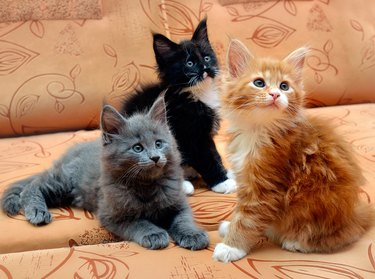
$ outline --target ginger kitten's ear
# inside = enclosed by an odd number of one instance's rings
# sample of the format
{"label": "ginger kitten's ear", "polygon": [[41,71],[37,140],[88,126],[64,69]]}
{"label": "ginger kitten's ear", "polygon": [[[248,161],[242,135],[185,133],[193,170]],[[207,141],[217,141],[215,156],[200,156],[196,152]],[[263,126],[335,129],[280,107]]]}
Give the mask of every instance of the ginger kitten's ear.
{"label": "ginger kitten's ear", "polygon": [[230,41],[229,47],[227,53],[227,57],[226,62],[229,73],[232,78],[237,78],[243,74],[246,70],[248,68],[250,61],[254,58],[253,56],[247,48],[241,41],[234,39]]}
{"label": "ginger kitten's ear", "polygon": [[108,144],[112,142],[113,137],[114,137],[120,133],[120,129],[126,124],[126,120],[116,109],[109,105],[104,105],[101,113],[100,122],[100,127],[102,131],[102,135],[103,141],[104,144]]}
{"label": "ginger kitten's ear", "polygon": [[309,48],[303,47],[296,50],[291,53],[285,58],[284,57],[284,61],[292,65],[297,75],[298,81],[302,81],[302,72],[305,60],[306,57],[309,51]]}

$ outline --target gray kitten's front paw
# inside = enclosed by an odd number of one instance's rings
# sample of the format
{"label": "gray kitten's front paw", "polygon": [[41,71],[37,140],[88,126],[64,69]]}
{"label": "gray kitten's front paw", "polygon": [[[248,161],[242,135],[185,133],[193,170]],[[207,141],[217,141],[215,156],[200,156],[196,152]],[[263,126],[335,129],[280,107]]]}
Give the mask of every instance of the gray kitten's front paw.
{"label": "gray kitten's front paw", "polygon": [[33,207],[26,207],[25,210],[25,216],[26,218],[31,224],[36,225],[42,225],[50,223],[52,220],[52,216],[48,210],[49,209],[44,209]]}
{"label": "gray kitten's front paw", "polygon": [[161,231],[157,232],[153,232],[149,234],[142,237],[139,244],[144,247],[152,250],[166,248],[169,244],[169,236],[167,232],[165,231]]}
{"label": "gray kitten's front paw", "polygon": [[192,232],[189,232],[183,235],[178,236],[175,240],[177,244],[181,247],[192,250],[200,250],[206,248],[209,244],[209,239],[207,233],[203,231],[196,231]]}

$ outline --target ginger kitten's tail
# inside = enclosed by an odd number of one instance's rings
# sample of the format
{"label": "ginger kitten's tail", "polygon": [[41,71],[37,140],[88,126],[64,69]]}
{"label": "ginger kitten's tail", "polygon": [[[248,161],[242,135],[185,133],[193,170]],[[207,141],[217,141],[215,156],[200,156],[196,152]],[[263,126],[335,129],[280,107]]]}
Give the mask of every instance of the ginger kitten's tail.
{"label": "ginger kitten's tail", "polygon": [[32,178],[26,178],[26,179],[16,182],[8,187],[3,194],[3,195],[0,202],[1,203],[1,207],[5,213],[6,213],[13,216],[13,215],[17,215],[20,211],[22,206],[21,203],[21,193],[26,185],[31,182]]}
{"label": "ginger kitten's tail", "polygon": [[358,219],[357,220],[359,224],[364,230],[368,230],[375,222],[375,209],[373,204],[371,203],[367,203],[361,202],[356,206],[355,210],[355,214]]}

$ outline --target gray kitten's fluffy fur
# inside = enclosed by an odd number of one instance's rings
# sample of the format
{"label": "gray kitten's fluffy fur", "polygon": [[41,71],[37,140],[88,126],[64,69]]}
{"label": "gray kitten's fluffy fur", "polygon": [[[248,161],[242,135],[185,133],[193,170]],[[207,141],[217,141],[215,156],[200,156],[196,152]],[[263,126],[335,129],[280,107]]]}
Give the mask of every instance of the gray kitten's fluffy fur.
{"label": "gray kitten's fluffy fur", "polygon": [[182,190],[183,172],[180,166],[180,157],[175,141],[168,128],[166,117],[164,98],[159,98],[148,113],[140,113],[124,119],[113,107],[107,105],[102,108],[101,120],[102,140],[78,144],[71,149],[49,169],[41,173],[15,183],[6,190],[1,201],[3,210],[13,216],[22,210],[30,223],[37,225],[50,223],[53,219],[47,207],[72,205],[93,211],[106,229],[125,240],[135,241],[142,246],[151,249],[160,249],[169,245],[169,235],[180,247],[195,250],[206,248],[209,242],[207,234],[195,226],[190,208]]}

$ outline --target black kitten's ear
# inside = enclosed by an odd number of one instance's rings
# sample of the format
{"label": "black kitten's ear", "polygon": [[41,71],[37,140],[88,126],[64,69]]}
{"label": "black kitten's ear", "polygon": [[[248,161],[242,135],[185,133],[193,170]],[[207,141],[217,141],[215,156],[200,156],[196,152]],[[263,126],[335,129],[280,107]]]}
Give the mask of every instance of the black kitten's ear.
{"label": "black kitten's ear", "polygon": [[245,74],[244,73],[248,67],[251,61],[254,57],[253,56],[247,48],[241,41],[234,39],[233,38],[230,42],[227,53],[227,57],[226,62],[229,73],[232,78],[237,78],[243,74]]}
{"label": "black kitten's ear", "polygon": [[164,57],[168,55],[175,50],[178,46],[179,45],[173,42],[163,35],[161,34],[156,33],[154,34],[153,35],[153,47],[155,54],[158,58],[158,56]]}
{"label": "black kitten's ear", "polygon": [[106,144],[111,143],[114,136],[119,135],[121,128],[126,124],[126,120],[125,119],[116,109],[109,105],[104,105],[101,114],[100,122],[100,126],[102,133],[103,140],[104,144]]}
{"label": "black kitten's ear", "polygon": [[163,124],[167,124],[166,106],[164,98],[164,93],[162,93],[156,100],[150,109],[148,113],[148,114],[151,118],[160,122]]}
{"label": "black kitten's ear", "polygon": [[205,17],[198,25],[192,37],[192,40],[199,42],[200,42],[204,41],[209,42],[207,28],[207,18]]}

